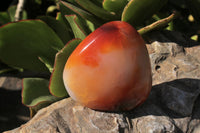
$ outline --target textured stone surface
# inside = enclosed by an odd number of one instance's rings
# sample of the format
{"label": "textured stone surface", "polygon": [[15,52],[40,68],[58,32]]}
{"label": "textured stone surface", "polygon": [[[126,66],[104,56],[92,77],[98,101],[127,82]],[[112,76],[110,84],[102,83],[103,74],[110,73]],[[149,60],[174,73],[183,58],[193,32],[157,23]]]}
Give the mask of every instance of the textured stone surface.
{"label": "textured stone surface", "polygon": [[149,36],[151,44],[147,45],[151,59],[152,67],[153,85],[151,93],[145,103],[129,112],[103,112],[92,110],[81,105],[68,98],[53,104],[48,107],[41,110],[27,123],[7,133],[19,133],[35,132],[68,133],[122,133],[200,133],[200,64],[200,56],[199,52],[200,48],[197,43],[187,39],[179,33],[166,31],[161,33],[160,32],[154,33]]}
{"label": "textured stone surface", "polygon": [[2,88],[10,90],[21,90],[22,86],[21,79],[16,77],[0,77],[0,88]]}
{"label": "textured stone surface", "polygon": [[198,126],[194,128],[193,133],[200,133],[200,123]]}

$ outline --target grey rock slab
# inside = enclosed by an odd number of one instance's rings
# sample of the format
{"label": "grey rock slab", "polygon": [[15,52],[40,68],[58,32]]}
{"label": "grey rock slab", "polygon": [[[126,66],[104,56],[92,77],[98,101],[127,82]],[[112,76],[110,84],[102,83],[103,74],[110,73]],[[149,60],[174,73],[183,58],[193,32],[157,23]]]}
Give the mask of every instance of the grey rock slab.
{"label": "grey rock slab", "polygon": [[6,132],[4,133],[14,133],[21,132],[19,133],[34,132],[40,133],[49,132],[53,132],[70,133],[68,132],[77,133],[116,133],[123,132],[132,133],[130,132],[137,133],[141,132],[148,133],[156,132],[162,133],[171,132],[175,132],[176,128],[174,124],[172,119],[167,116],[159,116],[149,115],[138,117],[132,117],[132,113],[128,113],[101,112],[97,111],[84,107],[79,104],[75,102],[70,98],[61,101],[53,104],[46,108],[40,110],[31,121],[14,130]]}
{"label": "grey rock slab", "polygon": [[22,80],[20,78],[14,77],[0,77],[0,88],[6,89],[9,90],[21,90],[22,88]]}
{"label": "grey rock slab", "polygon": [[[165,83],[164,83],[160,89],[161,89],[161,97],[162,97],[161,101],[163,104],[164,105],[171,110],[175,111],[175,112],[180,114],[183,116],[188,116],[192,114],[192,112],[195,101],[199,95],[200,93],[200,80],[188,79],[182,79],[174,81]],[[186,85],[189,84],[191,85]]]}
{"label": "grey rock slab", "polygon": [[176,129],[175,125],[173,124],[173,120],[166,116],[158,116],[148,115],[150,116],[139,117],[141,118],[134,119],[133,124],[134,122],[134,126],[136,130],[135,129],[134,133],[172,133],[177,132]]}
{"label": "grey rock slab", "polygon": [[193,131],[193,133],[200,133],[200,124],[196,127],[195,128]]}
{"label": "grey rock slab", "polygon": [[53,104],[48,107],[41,110],[37,113],[33,119],[26,124],[12,131],[6,133],[18,132],[23,133],[30,132],[30,131],[39,133],[48,132],[55,132],[70,133],[68,132],[77,133],[87,132],[96,133],[116,133],[123,129],[123,130],[127,128],[128,130],[128,124],[124,123],[125,119],[124,121],[122,114],[108,113],[96,111],[90,109],[82,106],[75,102],[70,98],[61,101]]}

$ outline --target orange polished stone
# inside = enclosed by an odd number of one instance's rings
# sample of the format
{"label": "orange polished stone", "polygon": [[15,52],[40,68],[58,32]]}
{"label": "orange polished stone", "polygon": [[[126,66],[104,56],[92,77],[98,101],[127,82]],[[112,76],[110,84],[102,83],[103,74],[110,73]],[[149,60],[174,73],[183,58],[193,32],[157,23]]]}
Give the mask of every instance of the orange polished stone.
{"label": "orange polished stone", "polygon": [[130,110],[137,106],[145,101],[149,94],[151,89],[152,83],[151,70],[149,56],[143,39],[138,33],[132,26],[125,22],[119,21],[113,21],[103,25],[97,29],[83,40],[77,47],[69,57],[64,69],[63,76],[64,83],[67,90],[70,96],[76,101],[90,108],[98,110],[111,111],[126,110]]}

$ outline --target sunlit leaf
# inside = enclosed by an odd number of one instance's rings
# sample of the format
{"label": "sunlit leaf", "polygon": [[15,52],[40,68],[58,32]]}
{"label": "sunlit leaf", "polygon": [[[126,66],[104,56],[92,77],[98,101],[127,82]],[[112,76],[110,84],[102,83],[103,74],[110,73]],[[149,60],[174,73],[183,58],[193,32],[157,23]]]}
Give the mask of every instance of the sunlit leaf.
{"label": "sunlit leaf", "polygon": [[167,0],[130,0],[129,2],[124,9],[122,15],[121,20],[124,21],[129,22],[131,24],[135,27],[141,25],[145,20],[149,18],[158,11],[166,4]]}
{"label": "sunlit leaf", "polygon": [[75,37],[76,38],[84,39],[87,35],[85,32],[84,28],[78,17],[75,15],[67,15],[65,16],[69,23],[71,27]]}
{"label": "sunlit leaf", "polygon": [[115,20],[119,19],[116,15],[111,13],[96,5],[89,0],[76,0],[77,3],[86,10],[95,15],[99,17],[100,18],[104,19],[105,20]]}
{"label": "sunlit leaf", "polygon": [[127,0],[104,0],[103,3],[103,8],[108,11],[117,13],[121,14],[123,9],[128,2]]}
{"label": "sunlit leaf", "polygon": [[104,21],[103,20],[92,14],[74,5],[71,5],[73,4],[66,2],[62,1],[59,3],[61,14],[66,15],[71,15],[75,14],[80,16],[85,19],[90,21],[96,25],[102,25],[100,24]]}

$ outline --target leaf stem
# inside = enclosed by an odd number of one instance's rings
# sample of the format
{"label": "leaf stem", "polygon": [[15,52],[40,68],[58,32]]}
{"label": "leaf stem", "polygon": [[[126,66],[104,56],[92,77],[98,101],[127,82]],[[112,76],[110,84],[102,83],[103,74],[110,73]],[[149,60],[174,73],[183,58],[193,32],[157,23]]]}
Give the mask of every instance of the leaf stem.
{"label": "leaf stem", "polygon": [[2,74],[8,72],[15,70],[13,69],[10,68],[6,69],[0,70],[0,74]]}
{"label": "leaf stem", "polygon": [[22,18],[22,13],[24,6],[25,0],[18,0],[17,8],[15,14],[14,20],[15,22],[21,20]]}
{"label": "leaf stem", "polygon": [[171,15],[163,19],[157,21],[153,23],[138,30],[139,34],[142,35],[153,30],[161,28],[165,26],[179,15],[178,14],[177,12],[173,12]]}

